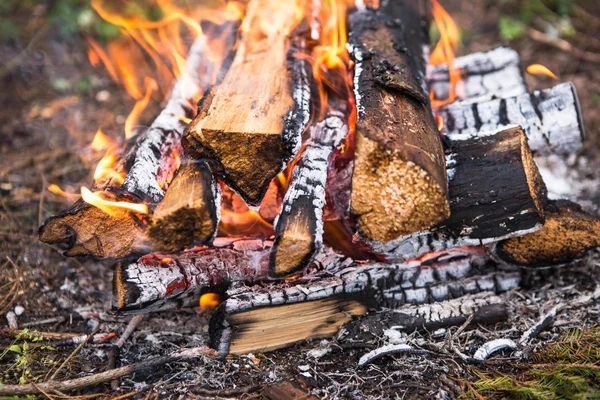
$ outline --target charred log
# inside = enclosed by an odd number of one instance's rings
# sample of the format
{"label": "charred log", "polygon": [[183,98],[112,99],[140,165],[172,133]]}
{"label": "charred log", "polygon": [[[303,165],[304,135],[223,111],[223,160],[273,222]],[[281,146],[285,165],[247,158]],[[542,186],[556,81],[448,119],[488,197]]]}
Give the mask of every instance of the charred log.
{"label": "charred log", "polygon": [[526,136],[520,128],[512,128],[507,130],[483,135],[473,138],[465,136],[460,140],[447,140],[446,164],[449,179],[451,216],[430,230],[422,231],[396,239],[388,243],[368,242],[375,253],[384,256],[389,262],[397,262],[421,256],[429,252],[443,250],[455,247],[488,244],[512,237],[524,235],[540,229],[544,221],[543,210],[546,194],[545,187],[528,146]]}
{"label": "charred log", "polygon": [[600,220],[582,211],[580,205],[567,201],[553,201],[547,205],[545,214],[546,221],[542,229],[533,233],[501,242],[492,247],[495,258],[506,264],[533,267],[542,267],[553,266],[570,263],[585,256],[586,253],[595,248],[600,247]]}
{"label": "charred log", "polygon": [[349,131],[343,115],[330,115],[323,121],[311,129],[311,136],[305,144],[302,153],[295,164],[290,186],[287,191],[282,204],[281,211],[275,222],[275,239],[270,258],[269,272],[270,276],[280,278],[298,272],[312,261],[313,256],[321,249],[323,237],[323,208],[325,204],[325,195],[328,167],[332,153],[340,144]]}
{"label": "charred log", "polygon": [[422,50],[428,40],[418,2],[412,1],[387,1],[377,11],[367,10],[355,12],[350,18],[349,29],[350,52],[355,62],[355,94],[358,112],[354,174],[352,181],[351,211],[357,218],[357,226],[360,234],[369,239],[384,242],[433,226],[449,216],[448,192],[442,144],[430,109],[425,78],[426,61]]}
{"label": "charred log", "polygon": [[[494,98],[508,98],[520,95],[528,92],[526,83],[524,78],[519,54],[515,50],[505,47],[499,47],[489,51],[470,54],[454,60],[453,68],[457,69],[461,79],[455,86],[455,95],[457,100],[462,100],[469,103],[476,103],[490,100]],[[427,71],[427,80],[434,99],[439,100],[449,99],[450,93],[449,71],[448,65],[444,64],[436,67],[429,67]]]}
{"label": "charred log", "polygon": [[166,252],[176,252],[195,245],[203,244],[212,240],[216,234],[220,211],[220,189],[213,177],[208,165],[204,163],[185,162],[179,169],[175,176],[164,197],[154,211],[147,233],[149,239],[156,250]]}
{"label": "charred log", "polygon": [[[124,182],[120,182],[115,179],[104,179],[94,183],[93,190],[109,192],[117,201],[156,203],[162,199],[164,192],[158,181],[169,182],[168,177],[174,172],[173,153],[180,148],[180,140],[187,126],[182,120],[183,116],[192,117],[195,113],[192,106],[195,96],[204,92],[217,74],[216,67],[205,54],[206,37],[200,36],[190,48],[184,72],[173,88],[170,99],[161,113],[147,130],[137,135],[129,145],[120,158],[116,171],[126,176]],[[145,228],[145,219],[133,214],[110,215],[79,199],[71,208],[56,216],[48,218],[40,228],[39,233],[40,240],[46,243],[63,245],[66,249],[63,253],[68,256],[88,256],[121,258],[139,251],[137,239],[143,235]],[[233,47],[235,40],[235,27],[229,25],[223,28],[228,30],[230,38],[226,42],[226,47]]]}
{"label": "charred log", "polygon": [[480,132],[492,131],[515,125],[521,125],[528,136],[530,149],[537,155],[560,154],[568,154],[576,152],[581,148],[584,135],[584,130],[578,98],[574,86],[570,83],[563,83],[552,88],[510,98],[496,99],[481,103],[469,104],[458,102],[437,110],[438,114],[442,116],[445,122],[445,131],[451,135],[476,135]]}
{"label": "charred log", "polygon": [[183,143],[189,154],[196,159],[209,159],[214,172],[241,196],[248,204],[258,205],[265,194],[270,181],[279,173],[299,149],[301,135],[309,119],[310,94],[309,77],[310,66],[306,60],[300,59],[296,55],[306,52],[301,21],[296,21],[296,11],[303,8],[301,0],[278,2],[262,0],[251,0],[248,5],[247,14],[242,27],[242,36],[234,60],[222,83],[213,88],[212,94],[202,101],[200,114],[192,123]]}

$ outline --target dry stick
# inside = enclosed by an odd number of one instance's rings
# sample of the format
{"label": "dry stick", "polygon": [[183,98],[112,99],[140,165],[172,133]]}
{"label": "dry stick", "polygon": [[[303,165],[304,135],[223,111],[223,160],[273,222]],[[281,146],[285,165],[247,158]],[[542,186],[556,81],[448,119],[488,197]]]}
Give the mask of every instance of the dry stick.
{"label": "dry stick", "polygon": [[54,380],[63,367],[86,345],[90,339],[94,337],[95,333],[96,334],[100,327],[100,325],[98,325],[91,334],[86,337],[69,355],[51,376],[49,380]]}
{"label": "dry stick", "polygon": [[[164,192],[157,181],[158,175],[173,168],[173,152],[180,147],[180,139],[188,125],[181,118],[195,116],[193,103],[196,96],[205,92],[216,74],[215,66],[205,54],[206,40],[205,36],[199,36],[195,41],[189,51],[184,72],[173,88],[170,98],[166,106],[148,129],[137,137],[131,147],[122,156],[116,168],[127,175],[122,185],[115,181],[107,180],[95,182],[93,190],[104,190],[115,194],[117,198],[126,201],[157,203],[163,198]],[[57,216],[49,218],[40,228],[40,240],[47,243],[64,245],[68,249],[63,253],[68,256],[94,255],[100,257],[124,257],[141,250],[137,248],[136,238],[144,233],[144,222],[137,216],[131,213],[123,213],[119,216],[111,216],[79,199],[71,208]],[[231,42],[236,29],[231,29]],[[226,47],[232,47],[232,43],[226,43]]]}
{"label": "dry stick", "polygon": [[591,52],[584,51],[573,46],[567,41],[563,39],[557,38],[552,38],[544,33],[532,28],[527,28],[527,33],[530,38],[541,43],[546,44],[571,54],[576,57],[582,60],[594,63],[600,63],[600,54]]}
{"label": "dry stick", "polygon": [[213,357],[217,356],[215,351],[207,347],[199,347],[195,348],[183,349],[166,356],[161,356],[126,366],[85,377],[62,381],[48,381],[36,384],[12,385],[0,385],[0,396],[17,396],[41,393],[40,389],[46,392],[56,390],[66,392],[87,387],[96,385],[126,376],[142,370],[151,368],[172,362],[186,360],[203,356],[209,356]]}
{"label": "dry stick", "polygon": [[300,56],[307,52],[304,27],[301,23],[304,15],[297,16],[304,11],[306,2],[299,0],[291,0],[275,2],[267,0],[249,0],[247,8],[247,15],[242,25],[240,42],[230,68],[221,84],[213,88],[212,92],[202,100],[200,113],[193,121],[183,143],[188,155],[196,159],[208,159],[214,173],[236,191],[248,204],[259,205],[267,190],[269,183],[298,151],[303,130],[309,120],[310,89],[308,79],[310,64]]}
{"label": "dry stick", "polygon": [[367,10],[354,12],[349,19],[349,36],[350,52],[355,62],[354,75],[354,88],[358,114],[352,187],[351,212],[357,219],[358,232],[367,239],[385,243],[416,231],[427,229],[449,217],[448,188],[443,147],[431,112],[425,78],[426,62],[423,47],[429,43],[425,28],[426,24],[419,10],[419,3],[412,0],[397,0],[383,3],[377,11]]}
{"label": "dry stick", "polygon": [[303,151],[294,167],[291,183],[283,200],[280,213],[274,223],[275,229],[275,238],[270,258],[269,269],[269,276],[279,278],[296,273],[309,264],[316,253],[321,250],[323,238],[323,209],[326,203],[325,193],[327,182],[327,172],[332,154],[346,136],[348,132],[348,127],[345,121],[345,115],[340,113],[332,113],[311,129],[311,136],[305,144]]}
{"label": "dry stick", "polygon": [[[112,347],[109,356],[108,365],[108,369],[114,369],[121,349],[127,340],[135,330],[142,321],[144,319],[144,315],[135,315],[130,321],[123,333],[115,343]],[[111,387],[114,391],[118,389],[118,380],[114,379],[111,383]]]}
{"label": "dry stick", "polygon": [[443,117],[445,123],[443,131],[451,137],[460,139],[461,136],[477,136],[479,133],[493,131],[517,125],[521,126],[526,133],[529,146],[534,154],[538,155],[561,154],[572,154],[581,148],[585,134],[579,102],[575,88],[571,83],[562,83],[552,88],[534,92],[530,94],[526,93],[511,98],[495,99],[473,104],[462,102],[457,102],[435,111]]}
{"label": "dry stick", "polygon": [[[455,59],[453,65],[459,72],[461,79],[456,85],[455,90],[456,99],[471,103],[485,101],[495,98],[508,98],[520,95],[528,92],[526,83],[522,71],[520,56],[515,50],[505,47],[500,47],[489,51],[474,53]],[[449,97],[450,86],[448,64],[433,67],[429,66],[427,70],[427,79],[430,90],[434,95],[434,99],[443,100]]]}

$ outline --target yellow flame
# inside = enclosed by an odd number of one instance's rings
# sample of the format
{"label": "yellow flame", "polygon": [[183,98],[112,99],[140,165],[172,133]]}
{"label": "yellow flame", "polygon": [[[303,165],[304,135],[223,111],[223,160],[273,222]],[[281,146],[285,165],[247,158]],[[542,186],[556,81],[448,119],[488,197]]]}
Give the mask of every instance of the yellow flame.
{"label": "yellow flame", "polygon": [[541,64],[533,64],[528,66],[526,70],[529,74],[536,75],[543,75],[549,77],[553,79],[558,80],[558,77],[549,69],[545,66]]}
{"label": "yellow flame", "polygon": [[137,101],[132,110],[126,119],[124,128],[125,132],[125,137],[130,138],[133,134],[133,129],[135,125],[137,125],[141,115],[147,106],[149,102],[154,91],[158,88],[157,84],[155,80],[151,78],[146,78],[145,83],[145,93],[142,99]]}
{"label": "yellow flame", "polygon": [[132,212],[140,214],[148,214],[148,208],[146,204],[140,204],[123,201],[110,201],[102,197],[111,195],[105,192],[92,192],[84,186],[81,186],[81,195],[84,201],[98,208],[111,216],[121,216],[125,212]]}
{"label": "yellow flame", "polygon": [[99,151],[106,150],[111,147],[113,147],[117,144],[113,140],[104,133],[101,128],[98,128],[93,140],[90,145],[90,148],[95,151]]}
{"label": "yellow flame", "polygon": [[458,26],[446,10],[441,6],[437,0],[432,0],[433,12],[434,19],[440,34],[440,39],[430,56],[430,64],[436,66],[447,63],[449,71],[449,81],[450,85],[449,96],[447,99],[435,99],[433,91],[430,94],[433,108],[439,107],[456,100],[456,84],[461,81],[460,70],[454,66],[455,54],[459,44],[460,34],[460,30]]}

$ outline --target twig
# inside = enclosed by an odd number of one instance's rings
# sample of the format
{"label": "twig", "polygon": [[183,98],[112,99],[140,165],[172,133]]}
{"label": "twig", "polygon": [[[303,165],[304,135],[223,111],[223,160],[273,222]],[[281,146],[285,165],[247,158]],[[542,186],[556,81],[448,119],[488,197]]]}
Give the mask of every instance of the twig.
{"label": "twig", "polygon": [[194,388],[193,393],[200,396],[223,397],[230,397],[239,396],[257,391],[261,387],[258,385],[253,385],[245,387],[228,389],[216,389]]}
{"label": "twig", "polygon": [[559,304],[554,307],[547,313],[541,317],[539,321],[526,331],[524,332],[519,341],[519,345],[524,345],[530,340],[536,337],[540,333],[552,325],[557,314],[561,310],[563,306]]}
{"label": "twig", "polygon": [[527,28],[527,33],[530,38],[541,43],[546,44],[571,54],[577,58],[586,61],[596,63],[600,63],[600,54],[581,50],[581,49],[575,47],[565,40],[558,38],[552,38],[544,33],[532,28]]}
{"label": "twig", "polygon": [[51,376],[50,379],[53,380],[55,379],[62,368],[80,351],[97,332],[99,330],[99,326],[97,326],[91,334],[86,336],[86,337],[71,353],[63,362]]}
{"label": "twig", "polygon": [[11,385],[0,385],[0,396],[18,396],[41,393],[40,389],[46,391],[60,390],[66,392],[91,386],[96,385],[132,374],[141,370],[159,366],[167,363],[195,358],[201,356],[218,357],[218,353],[214,350],[204,346],[202,347],[183,349],[166,356],[157,357],[144,361],[115,369],[92,375],[86,377],[63,381],[48,381],[37,384]]}
{"label": "twig", "polygon": [[[132,318],[124,331],[115,344],[111,349],[109,354],[108,365],[108,369],[114,369],[121,349],[127,340],[132,334],[144,318],[144,315],[137,315]],[[119,382],[116,379],[111,382],[111,387],[114,391],[118,389]]]}

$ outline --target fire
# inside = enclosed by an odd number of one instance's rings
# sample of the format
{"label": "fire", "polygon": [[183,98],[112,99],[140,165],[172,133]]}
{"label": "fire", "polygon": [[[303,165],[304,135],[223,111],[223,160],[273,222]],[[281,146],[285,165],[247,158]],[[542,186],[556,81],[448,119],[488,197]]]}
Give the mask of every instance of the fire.
{"label": "fire", "polygon": [[61,189],[58,185],[54,184],[50,184],[47,189],[52,193],[59,196],[64,197],[71,200],[76,200],[82,197],[78,194],[73,193],[69,193]]}
{"label": "fire", "polygon": [[545,66],[541,64],[533,64],[528,66],[526,70],[529,74],[536,75],[541,75],[549,77],[553,79],[558,80],[558,77],[549,69]]}
{"label": "fire", "polygon": [[92,150],[97,151],[103,151],[116,146],[115,142],[103,132],[101,128],[98,128],[93,140],[89,146]]}
{"label": "fire", "polygon": [[151,78],[146,78],[145,83],[145,93],[143,97],[137,101],[130,114],[126,119],[124,128],[125,132],[125,138],[130,138],[133,134],[133,128],[138,122],[141,115],[147,106],[149,102],[154,91],[158,89],[158,86],[155,80]]}
{"label": "fire", "polygon": [[145,204],[140,204],[123,201],[116,201],[105,198],[110,196],[110,193],[104,191],[98,192],[91,192],[87,187],[81,186],[81,195],[84,201],[100,209],[111,216],[119,216],[123,215],[123,212],[133,212],[139,214],[148,214],[148,206]]}
{"label": "fire", "polygon": [[201,296],[199,300],[199,305],[201,309],[206,310],[212,310],[214,309],[220,304],[221,300],[219,295],[215,293],[206,293],[202,295]]}
{"label": "fire", "polygon": [[432,91],[430,94],[431,101],[434,108],[442,106],[456,100],[456,84],[461,81],[460,70],[454,66],[455,54],[459,44],[460,36],[460,30],[455,22],[445,9],[439,4],[437,0],[432,0],[433,12],[433,17],[440,33],[440,39],[430,56],[430,64],[436,66],[447,63],[449,71],[449,81],[450,85],[449,96],[447,99],[436,99]]}
{"label": "fire", "polygon": [[438,114],[435,114],[435,118],[438,131],[442,131],[444,127],[444,120],[442,116]]}

